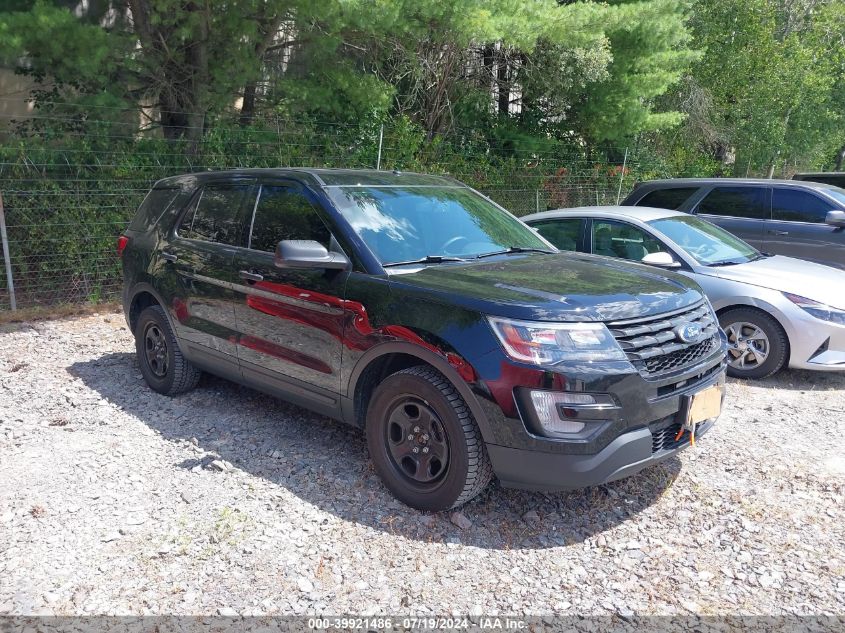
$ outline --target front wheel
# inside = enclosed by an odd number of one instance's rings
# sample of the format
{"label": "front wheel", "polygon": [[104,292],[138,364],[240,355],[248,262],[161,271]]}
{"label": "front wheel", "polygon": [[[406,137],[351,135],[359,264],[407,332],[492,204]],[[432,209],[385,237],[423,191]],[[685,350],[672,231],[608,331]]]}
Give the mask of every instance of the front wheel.
{"label": "front wheel", "polygon": [[746,308],[735,308],[720,315],[719,321],[728,338],[728,375],[739,378],[758,379],[771,376],[782,368],[787,361],[788,343],[786,335],[779,323],[769,315],[759,310]]}
{"label": "front wheel", "polygon": [[492,479],[492,468],[478,427],[462,397],[448,380],[431,366],[416,366],[398,372],[386,378],[375,390],[367,411],[366,431],[368,446],[376,471],[388,489],[402,502],[419,510],[440,511],[460,506],[478,495]]}

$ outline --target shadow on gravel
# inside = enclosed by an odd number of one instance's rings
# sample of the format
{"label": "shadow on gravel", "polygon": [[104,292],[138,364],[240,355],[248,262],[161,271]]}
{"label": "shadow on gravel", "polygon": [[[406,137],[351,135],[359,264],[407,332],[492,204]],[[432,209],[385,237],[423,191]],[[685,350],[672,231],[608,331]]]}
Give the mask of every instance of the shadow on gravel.
{"label": "shadow on gravel", "polygon": [[[303,500],[338,517],[389,533],[425,542],[453,542],[493,549],[544,548],[577,543],[631,518],[658,500],[680,473],[680,461],[674,457],[631,478],[600,487],[566,493],[542,493],[501,489],[497,484],[461,510],[473,525],[464,531],[452,524],[449,513],[427,515],[405,506],[391,497],[371,468],[362,431],[229,382],[206,375],[197,390],[172,399],[150,391],[140,376],[133,353],[112,353],[90,361],[75,363],[67,370],[100,395],[172,441],[191,442],[231,463],[237,468],[281,486]],[[173,465],[177,468],[206,467],[216,456],[191,457]],[[274,500],[281,512],[285,502]]]}
{"label": "shadow on gravel", "polygon": [[845,372],[812,371],[795,369],[785,369],[770,377],[760,380],[744,380],[730,379],[733,383],[756,387],[775,389],[785,389],[795,391],[815,391],[838,390],[845,391]]}

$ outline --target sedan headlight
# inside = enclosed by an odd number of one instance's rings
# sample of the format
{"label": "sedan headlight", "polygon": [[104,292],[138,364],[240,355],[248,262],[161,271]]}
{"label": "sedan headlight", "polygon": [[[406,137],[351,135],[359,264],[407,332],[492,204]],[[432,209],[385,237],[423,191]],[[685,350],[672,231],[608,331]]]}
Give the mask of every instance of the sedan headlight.
{"label": "sedan headlight", "polygon": [[519,321],[494,317],[488,317],[493,329],[509,357],[515,360],[540,365],[552,365],[565,361],[593,361],[626,360],[627,357],[605,325],[601,323],[554,323]]}
{"label": "sedan headlight", "polygon": [[809,314],[821,320],[833,323],[839,325],[845,326],[845,310],[838,309],[822,303],[800,296],[788,293],[783,293],[786,298]]}

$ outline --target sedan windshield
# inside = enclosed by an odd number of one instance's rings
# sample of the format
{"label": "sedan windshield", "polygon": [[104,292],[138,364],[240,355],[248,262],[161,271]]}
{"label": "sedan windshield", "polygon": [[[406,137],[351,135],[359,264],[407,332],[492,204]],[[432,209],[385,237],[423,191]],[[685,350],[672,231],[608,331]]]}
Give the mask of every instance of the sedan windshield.
{"label": "sedan windshield", "polygon": [[831,187],[822,189],[823,192],[837,200],[839,202],[845,204],[845,190],[838,187]]}
{"label": "sedan windshield", "polygon": [[483,197],[465,187],[435,186],[356,186],[352,187],[329,187],[327,191],[344,217],[384,265],[401,265],[407,263],[433,264],[473,258],[490,254],[506,254],[535,250],[555,252],[554,248],[514,217]]}
{"label": "sedan windshield", "polygon": [[697,217],[684,215],[671,217],[650,221],[650,225],[674,242],[701,264],[709,266],[729,265],[749,262],[764,257],[761,253],[742,240],[721,228]]}

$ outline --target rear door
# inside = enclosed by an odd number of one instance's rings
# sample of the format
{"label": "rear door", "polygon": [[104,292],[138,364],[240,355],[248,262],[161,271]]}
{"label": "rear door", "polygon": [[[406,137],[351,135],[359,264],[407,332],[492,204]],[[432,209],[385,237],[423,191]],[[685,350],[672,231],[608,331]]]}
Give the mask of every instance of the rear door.
{"label": "rear door", "polygon": [[162,248],[163,265],[173,273],[162,275],[160,292],[170,302],[176,318],[175,326],[186,355],[200,362],[218,362],[230,365],[226,369],[237,371],[237,360],[234,283],[238,280],[233,269],[233,258],[235,251],[242,243],[244,214],[254,185],[248,181],[207,183],[198,191],[177,224],[169,244]]}
{"label": "rear door", "polygon": [[764,251],[766,222],[771,216],[770,187],[757,185],[739,185],[723,186],[714,186],[695,207],[695,213],[735,234],[756,248]]}
{"label": "rear door", "polygon": [[279,268],[274,265],[274,253],[279,240],[316,240],[330,250],[339,250],[319,205],[312,193],[295,181],[274,180],[261,183],[249,226],[246,248],[238,249],[234,259],[234,269],[237,276],[237,319],[240,364],[243,377],[264,389],[330,414],[339,404],[341,355],[344,324],[347,313],[343,296],[349,272],[336,270]]}
{"label": "rear door", "polygon": [[810,191],[794,188],[774,186],[772,196],[772,218],[766,224],[766,251],[845,268],[845,230],[825,224],[825,219],[828,212],[839,207],[835,203]]}

